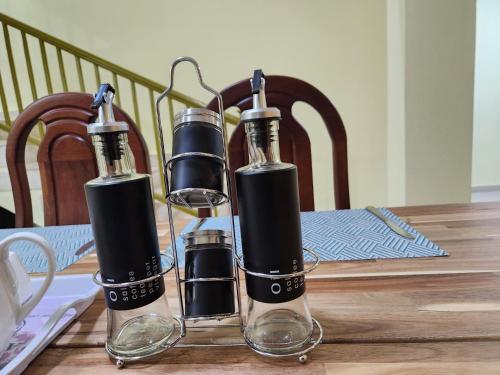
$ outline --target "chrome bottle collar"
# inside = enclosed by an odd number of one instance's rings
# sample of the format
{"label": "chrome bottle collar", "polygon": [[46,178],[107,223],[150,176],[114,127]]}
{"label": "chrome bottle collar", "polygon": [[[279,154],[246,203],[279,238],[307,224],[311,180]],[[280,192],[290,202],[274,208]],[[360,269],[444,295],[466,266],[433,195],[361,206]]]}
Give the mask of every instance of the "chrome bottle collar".
{"label": "chrome bottle collar", "polygon": [[213,244],[217,244],[231,246],[232,244],[232,237],[231,232],[227,231],[210,229],[208,230],[199,230],[191,232],[186,233],[181,235],[182,238],[187,251],[189,247],[198,245]]}
{"label": "chrome bottle collar", "polygon": [[192,122],[200,122],[214,126],[221,131],[221,119],[219,114],[211,110],[204,108],[188,108],[177,113],[174,118],[174,132],[180,127],[184,124]]}

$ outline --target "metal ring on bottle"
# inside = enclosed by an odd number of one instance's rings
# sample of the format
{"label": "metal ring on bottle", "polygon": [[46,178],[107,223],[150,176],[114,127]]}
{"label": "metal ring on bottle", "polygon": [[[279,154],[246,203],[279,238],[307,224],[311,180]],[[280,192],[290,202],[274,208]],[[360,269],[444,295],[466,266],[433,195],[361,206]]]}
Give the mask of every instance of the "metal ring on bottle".
{"label": "metal ring on bottle", "polygon": [[201,152],[183,152],[185,153],[180,153],[173,156],[168,160],[166,165],[169,170],[171,170],[171,168],[172,162],[185,157],[196,156],[210,158],[216,159],[222,162],[226,165],[225,160],[225,158],[218,155],[209,153]]}
{"label": "metal ring on bottle", "polygon": [[270,279],[274,280],[279,279],[286,279],[295,277],[302,276],[314,270],[318,266],[320,262],[319,255],[311,249],[303,248],[303,250],[314,257],[314,264],[308,267],[303,270],[287,274],[273,274],[263,273],[251,271],[244,267],[243,262],[240,256],[236,254],[235,256],[238,264],[238,267],[242,270],[247,274],[258,277]]}
{"label": "metal ring on bottle", "polygon": [[251,341],[250,341],[244,336],[245,341],[250,348],[257,353],[261,355],[269,357],[278,358],[294,356],[302,356],[311,351],[315,348],[321,343],[323,336],[323,329],[320,323],[314,318],[312,318],[313,326],[313,335],[314,333],[314,325],[318,330],[318,337],[313,340],[311,335],[310,341],[310,345],[304,349],[294,352],[276,354],[278,353],[272,353],[256,348]]}
{"label": "metal ring on bottle", "polygon": [[227,281],[235,281],[235,278],[233,277],[211,277],[209,278],[196,278],[182,279],[178,280],[182,283],[201,282],[208,282]]}
{"label": "metal ring on bottle", "polygon": [[[196,208],[214,208],[214,204],[209,200],[206,194],[207,193],[214,195],[220,195],[223,199],[215,205],[223,204],[229,200],[228,195],[221,191],[203,188],[185,188],[173,191],[168,191],[165,198],[175,205],[180,205],[191,209]],[[186,152],[175,155],[166,162],[164,169],[165,173],[172,168],[172,162],[187,156],[201,156],[215,159],[222,162],[224,167],[224,172],[227,174],[229,170],[228,164],[225,158],[219,156],[214,154],[199,152]],[[191,192],[197,192],[202,194],[206,197],[207,205],[200,205],[196,204],[195,207],[188,203],[181,195],[183,193],[189,193]],[[179,201],[174,201],[172,196],[176,196]]]}
{"label": "metal ring on bottle", "polygon": [[159,273],[143,279],[134,281],[119,283],[108,283],[104,282],[100,279],[96,278],[100,275],[100,270],[95,271],[93,275],[93,281],[97,284],[103,287],[117,288],[128,287],[145,283],[152,281],[158,278],[162,277],[167,273],[174,268],[174,260],[172,255],[164,253],[160,253],[160,257],[164,256],[170,259],[170,265],[166,269]]}
{"label": "metal ring on bottle", "polygon": [[216,112],[203,107],[201,108],[186,108],[176,113],[174,117],[173,128],[174,133],[183,127],[193,127],[204,126],[208,127],[213,128],[222,133],[221,116]]}
{"label": "metal ring on bottle", "polygon": [[[173,191],[172,191],[165,196],[171,202],[176,205],[181,205],[192,209],[193,207],[198,208],[214,208],[214,203],[211,202],[206,193],[210,193],[214,195],[217,194],[223,198],[220,202],[215,205],[218,205],[228,201],[228,196],[223,192],[217,190],[202,188],[185,188]],[[190,204],[183,198],[182,199],[181,193],[189,193],[192,192],[201,192],[202,195],[204,195],[208,205],[200,205],[196,204],[194,206]],[[175,195],[183,203],[176,202],[172,200]]]}

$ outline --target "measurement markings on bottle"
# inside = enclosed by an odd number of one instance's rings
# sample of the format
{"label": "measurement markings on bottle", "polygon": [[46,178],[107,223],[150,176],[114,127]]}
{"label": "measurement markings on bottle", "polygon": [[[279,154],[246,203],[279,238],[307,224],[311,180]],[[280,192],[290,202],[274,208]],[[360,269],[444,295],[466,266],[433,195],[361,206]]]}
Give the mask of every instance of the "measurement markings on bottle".
{"label": "measurement markings on bottle", "polygon": [[[124,287],[113,288],[107,292],[109,299],[113,302],[123,302],[125,303],[135,301],[139,299],[145,299],[161,290],[163,279],[159,278],[147,282]],[[137,270],[129,270],[127,276],[127,281],[132,283],[140,280],[139,279],[152,277],[160,272],[160,265],[158,257],[152,256],[150,261],[146,261],[144,264],[144,272],[140,272],[138,277]],[[115,282],[115,280],[107,279],[106,282]]]}

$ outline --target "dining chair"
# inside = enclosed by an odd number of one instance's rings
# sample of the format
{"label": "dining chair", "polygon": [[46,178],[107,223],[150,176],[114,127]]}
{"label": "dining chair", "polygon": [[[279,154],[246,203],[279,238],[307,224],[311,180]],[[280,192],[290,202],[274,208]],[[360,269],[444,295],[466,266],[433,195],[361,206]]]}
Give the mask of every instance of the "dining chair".
{"label": "dining chair", "polygon": [[[25,161],[25,150],[30,132],[39,122],[43,124],[45,133],[38,148],[37,157],[40,172],[44,210],[44,226],[79,224],[89,223],[89,219],[83,184],[98,176],[98,172],[94,149],[86,128],[88,124],[94,122],[98,111],[91,109],[92,95],[83,93],[60,93],[41,98],[26,108],[15,120],[7,140],[6,158],[14,197],[16,227],[30,227],[34,225],[30,190]],[[145,141],[132,120],[125,112],[114,106],[115,120],[128,122],[130,128],[128,136],[130,146],[134,156],[137,171],[143,173],[151,173],[148,150]]]}
{"label": "dining chair", "polygon": [[[298,172],[301,211],[315,211],[312,170],[311,145],[309,137],[305,129],[292,114],[292,108],[295,102],[303,102],[308,104],[319,113],[329,134],[332,144],[334,192],[335,205],[337,209],[350,209],[347,156],[347,143],[346,132],[341,118],[337,110],[328,98],[316,88],[308,83],[292,77],[272,75],[266,77],[266,90],[267,106],[276,107],[281,111],[281,118],[279,133],[281,157],[283,161],[297,164]],[[233,132],[229,141],[228,150],[233,195],[236,191],[234,173],[237,168],[248,164],[248,151],[244,126],[240,123]],[[252,108],[252,99],[250,79],[246,79],[225,88],[221,93],[225,109],[235,106],[241,111]],[[218,103],[215,97],[206,107],[218,112]],[[238,212],[236,198],[233,203],[236,214]]]}

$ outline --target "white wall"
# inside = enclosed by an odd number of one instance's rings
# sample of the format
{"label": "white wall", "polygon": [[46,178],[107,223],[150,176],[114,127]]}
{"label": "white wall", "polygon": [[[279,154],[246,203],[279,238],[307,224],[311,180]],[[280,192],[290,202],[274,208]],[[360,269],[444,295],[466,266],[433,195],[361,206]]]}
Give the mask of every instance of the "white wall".
{"label": "white wall", "polygon": [[500,186],[500,0],[477,0],[476,59],[474,113],[474,134],[472,180],[472,187]]}
{"label": "white wall", "polygon": [[[192,55],[199,60],[208,83],[219,89],[250,75],[254,68],[261,67],[268,74],[282,74],[298,77],[311,83],[326,94],[336,106],[345,123],[348,137],[350,193],[352,206],[416,204],[453,200],[459,202],[468,201],[464,191],[470,188],[470,140],[469,102],[473,99],[468,77],[472,68],[474,8],[470,0],[423,1],[415,0],[275,0],[235,1],[231,0],[195,1],[150,0],[144,3],[131,0],[86,1],[70,0],[17,0],[0,3],[0,11],[154,80],[166,83],[170,63],[179,55]],[[330,142],[318,116],[307,107],[298,105],[295,112],[310,134],[313,152],[316,209],[334,208]],[[198,87],[191,69],[181,68],[176,89],[194,97],[207,101],[210,97]],[[449,151],[450,156],[433,163],[441,154]],[[460,130],[455,133],[453,126],[458,121]],[[439,136],[429,143],[435,130]],[[433,63],[426,63],[426,58],[434,58]],[[448,64],[454,65],[446,75]],[[426,153],[420,162],[419,153]],[[461,107],[454,115],[446,116]]]}
{"label": "white wall", "polygon": [[[337,107],[346,125],[348,138],[351,196],[353,207],[369,204],[386,204],[386,78],[385,0],[365,1],[324,0],[315,2],[278,0],[272,1],[259,0],[251,2],[226,0],[189,2],[156,0],[141,2],[130,0],[89,1],[31,0],[17,0],[0,3],[0,11],[162,83],[166,83],[168,68],[173,59],[181,55],[192,55],[198,59],[208,82],[219,89],[250,75],[254,68],[262,67],[267,74],[282,74],[298,77],[311,83],[326,94]],[[328,209],[334,207],[330,143],[326,131],[317,116],[302,107],[297,116],[303,118],[313,146],[315,197],[317,208]],[[179,90],[189,95],[204,99],[209,99],[197,86],[190,69],[183,69],[183,73],[177,81]]]}
{"label": "white wall", "polygon": [[388,204],[393,205],[402,205],[461,202],[467,202],[470,198],[473,96],[475,6],[472,0],[387,0],[388,58]]}
{"label": "white wall", "polygon": [[397,0],[387,0],[387,108],[388,112],[387,127],[387,167],[388,171],[387,198],[387,206],[401,206],[406,204],[406,104],[405,90],[406,84],[405,54],[406,50],[405,38],[406,32],[406,24],[405,1]]}
{"label": "white wall", "polygon": [[406,0],[406,47],[405,66],[406,88],[406,178],[407,204],[467,202],[470,198],[471,164],[473,117],[474,54],[475,24],[475,3],[469,0]]}

